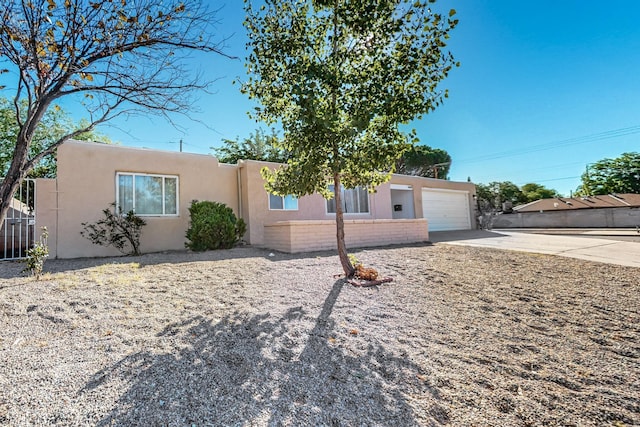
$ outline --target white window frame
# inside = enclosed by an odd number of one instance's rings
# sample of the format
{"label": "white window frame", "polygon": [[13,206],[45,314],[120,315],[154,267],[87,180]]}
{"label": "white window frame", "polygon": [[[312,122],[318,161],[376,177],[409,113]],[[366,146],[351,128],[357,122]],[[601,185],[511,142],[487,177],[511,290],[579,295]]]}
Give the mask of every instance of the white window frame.
{"label": "white window frame", "polygon": [[[120,188],[119,181],[121,176],[132,176],[132,191],[133,197],[132,201],[133,207],[133,212],[142,217],[178,217],[180,212],[179,199],[180,201],[179,192],[179,176],[175,175],[154,174],[131,172],[116,172],[115,180],[116,194],[116,209],[120,211]],[[162,214],[141,214],[136,212],[135,188],[136,176],[158,177],[162,179]],[[165,178],[176,179],[176,198],[175,202],[176,208],[176,213],[165,213],[166,208],[165,203]]]}
{"label": "white window frame", "polygon": [[[370,194],[366,187],[359,186],[355,188],[350,189],[346,189],[341,185],[341,199],[343,206],[343,215],[371,215],[371,203]],[[356,197],[358,205],[358,212],[346,212],[345,208],[346,206],[345,191],[365,191],[367,196],[367,211],[360,211],[360,198]],[[336,212],[330,212],[329,207],[329,202],[335,200],[335,196],[331,199],[327,199],[325,205],[326,211],[328,215],[335,215]],[[334,192],[334,185],[329,185],[329,191]]]}
{"label": "white window frame", "polygon": [[[269,193],[268,194],[268,200],[269,210],[280,211],[298,211],[298,203],[299,199],[292,195],[280,196]],[[282,208],[274,208],[271,203],[272,197],[275,198],[280,198],[282,201]],[[286,201],[287,198],[292,198],[289,200],[295,200],[295,208],[287,208]]]}

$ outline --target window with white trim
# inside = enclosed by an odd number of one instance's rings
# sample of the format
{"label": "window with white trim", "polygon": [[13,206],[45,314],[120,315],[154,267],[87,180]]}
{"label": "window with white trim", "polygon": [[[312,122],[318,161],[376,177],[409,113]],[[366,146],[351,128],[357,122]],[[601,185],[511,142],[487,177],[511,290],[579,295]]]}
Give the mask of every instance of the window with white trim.
{"label": "window with white trim", "polygon": [[177,216],[179,207],[178,204],[178,176],[131,173],[122,173],[118,172],[116,175],[116,193],[117,207],[124,212],[134,211],[138,216]]}
{"label": "window with white trim", "polygon": [[298,199],[291,195],[284,196],[280,196],[272,194],[269,194],[269,210],[298,210]]}
{"label": "window with white trim", "polygon": [[[358,187],[351,189],[346,189],[342,186],[341,191],[341,202],[343,213],[347,214],[364,213],[369,213],[369,193],[365,187]],[[327,200],[327,213],[336,213],[335,197],[331,199]],[[333,192],[335,187],[331,184],[328,189]]]}

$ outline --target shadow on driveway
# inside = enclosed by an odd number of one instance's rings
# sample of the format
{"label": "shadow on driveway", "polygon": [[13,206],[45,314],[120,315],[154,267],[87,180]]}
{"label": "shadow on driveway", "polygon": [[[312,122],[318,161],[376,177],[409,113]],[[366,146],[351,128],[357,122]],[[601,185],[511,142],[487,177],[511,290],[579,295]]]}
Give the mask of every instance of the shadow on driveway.
{"label": "shadow on driveway", "polygon": [[457,230],[455,231],[435,231],[429,233],[429,239],[432,243],[449,242],[463,240],[469,240],[490,238],[505,237],[505,235],[498,232],[486,230]]}

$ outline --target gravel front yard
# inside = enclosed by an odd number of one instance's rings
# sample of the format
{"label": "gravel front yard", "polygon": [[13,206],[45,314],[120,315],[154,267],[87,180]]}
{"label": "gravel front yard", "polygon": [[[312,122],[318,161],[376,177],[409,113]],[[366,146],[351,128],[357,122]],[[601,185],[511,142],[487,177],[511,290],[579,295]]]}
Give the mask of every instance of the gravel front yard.
{"label": "gravel front yard", "polygon": [[395,281],[371,288],[355,288],[334,277],[341,269],[334,253],[287,255],[246,247],[220,252],[151,254],[133,258],[47,261],[48,274],[40,282],[20,276],[21,263],[0,263],[0,425],[197,425],[474,426],[640,426],[640,270],[558,257],[438,244],[431,246],[397,247],[355,251],[357,258]]}

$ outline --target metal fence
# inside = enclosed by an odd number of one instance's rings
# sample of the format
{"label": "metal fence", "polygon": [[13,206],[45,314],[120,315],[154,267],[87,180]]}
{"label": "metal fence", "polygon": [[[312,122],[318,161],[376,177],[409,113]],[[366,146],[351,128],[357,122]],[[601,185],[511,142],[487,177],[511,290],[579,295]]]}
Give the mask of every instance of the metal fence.
{"label": "metal fence", "polygon": [[35,226],[36,222],[35,197],[35,180],[31,179],[26,179],[20,185],[11,201],[9,209],[4,220],[0,225],[0,260],[12,260],[25,258],[27,255],[27,250],[34,246],[35,238]]}

